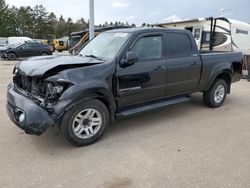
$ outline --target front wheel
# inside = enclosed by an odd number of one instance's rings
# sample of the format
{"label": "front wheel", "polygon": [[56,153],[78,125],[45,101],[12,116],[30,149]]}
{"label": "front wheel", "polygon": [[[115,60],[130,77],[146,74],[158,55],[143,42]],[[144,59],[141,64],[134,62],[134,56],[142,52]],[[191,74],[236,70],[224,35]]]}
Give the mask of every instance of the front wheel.
{"label": "front wheel", "polygon": [[210,107],[212,108],[216,108],[221,106],[224,102],[226,98],[228,85],[227,84],[225,80],[220,79],[216,79],[216,80],[212,86],[209,90],[204,92],[203,96],[203,100],[205,105]]}
{"label": "front wheel", "polygon": [[15,61],[17,57],[15,53],[14,53],[11,52],[7,54],[8,60],[13,61],[14,59]]}
{"label": "front wheel", "polygon": [[76,146],[83,146],[91,144],[99,140],[102,136],[109,122],[109,115],[108,111],[106,107],[103,103],[98,100],[88,100],[90,101],[85,101],[78,105],[74,107],[66,113],[62,120],[62,122],[61,129],[65,139],[72,144]]}
{"label": "front wheel", "polygon": [[47,52],[43,52],[42,51],[41,56],[47,56],[49,54]]}

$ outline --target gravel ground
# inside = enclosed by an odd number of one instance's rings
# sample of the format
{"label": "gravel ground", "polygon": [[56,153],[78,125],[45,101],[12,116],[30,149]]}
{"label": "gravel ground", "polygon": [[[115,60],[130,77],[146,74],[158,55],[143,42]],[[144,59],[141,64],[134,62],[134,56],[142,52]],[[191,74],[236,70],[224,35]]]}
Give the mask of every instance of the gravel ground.
{"label": "gravel ground", "polygon": [[222,108],[212,109],[202,106],[202,94],[194,94],[191,102],[172,106],[120,120],[108,129],[105,135],[100,141],[93,145],[81,148],[74,147],[63,141],[62,137],[56,129],[50,129],[40,137],[25,134],[8,119],[4,106],[6,101],[5,93],[7,84],[11,81],[14,62],[8,62],[0,61],[0,167],[0,187],[102,187],[106,188],[127,187],[155,187],[159,188],[164,187],[204,187],[215,187],[250,188],[250,117],[249,113],[250,107],[250,84],[245,79],[233,85],[231,93]]}

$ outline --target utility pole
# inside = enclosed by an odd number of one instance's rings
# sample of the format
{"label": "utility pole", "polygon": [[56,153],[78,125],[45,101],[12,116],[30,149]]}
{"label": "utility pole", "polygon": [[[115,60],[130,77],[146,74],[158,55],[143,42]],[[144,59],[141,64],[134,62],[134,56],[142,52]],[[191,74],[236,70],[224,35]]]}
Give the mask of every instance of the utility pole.
{"label": "utility pole", "polygon": [[94,39],[94,0],[89,0],[89,39],[90,41],[93,37]]}

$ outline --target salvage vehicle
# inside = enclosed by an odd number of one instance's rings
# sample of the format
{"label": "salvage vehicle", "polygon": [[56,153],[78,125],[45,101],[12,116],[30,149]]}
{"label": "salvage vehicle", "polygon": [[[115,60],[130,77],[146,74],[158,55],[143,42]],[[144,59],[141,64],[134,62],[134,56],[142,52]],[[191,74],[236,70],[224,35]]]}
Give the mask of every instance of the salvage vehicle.
{"label": "salvage vehicle", "polygon": [[62,56],[38,57],[17,63],[13,71],[14,76],[13,83],[8,85],[7,94],[7,111],[10,118],[15,124],[29,134],[41,135],[47,128],[55,125],[59,126],[65,139],[76,146],[82,146],[94,143],[102,137],[107,126],[115,121],[115,119],[190,100],[190,94],[197,92],[203,92],[204,105],[214,108],[220,107],[224,102],[231,89],[231,83],[241,80],[241,65],[242,53],[234,52],[199,54],[194,38],[189,31],[184,30],[153,28],[135,28],[107,31],[102,33],[92,40],[75,56]]}
{"label": "salvage vehicle", "polygon": [[5,51],[9,49],[14,48],[18,46],[20,46],[20,44],[11,44],[9,45],[5,45],[7,46],[0,47],[0,54]]}
{"label": "salvage vehicle", "polygon": [[29,41],[22,43],[8,46],[6,49],[1,51],[1,58],[3,59],[14,60],[18,58],[28,57],[35,56],[48,55],[52,55],[52,52],[48,46],[38,42],[34,41]]}

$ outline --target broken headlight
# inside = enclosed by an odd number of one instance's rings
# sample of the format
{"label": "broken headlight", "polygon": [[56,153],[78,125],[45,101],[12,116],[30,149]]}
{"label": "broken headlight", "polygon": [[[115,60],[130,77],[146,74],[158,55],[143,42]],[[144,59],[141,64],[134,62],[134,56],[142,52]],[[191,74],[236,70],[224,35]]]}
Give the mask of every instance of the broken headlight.
{"label": "broken headlight", "polygon": [[54,102],[59,99],[62,94],[67,88],[71,86],[71,84],[70,83],[66,83],[60,82],[56,83],[48,82],[46,88],[46,99],[50,102]]}

